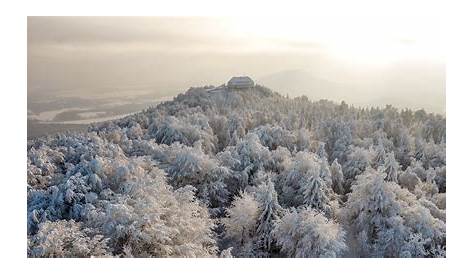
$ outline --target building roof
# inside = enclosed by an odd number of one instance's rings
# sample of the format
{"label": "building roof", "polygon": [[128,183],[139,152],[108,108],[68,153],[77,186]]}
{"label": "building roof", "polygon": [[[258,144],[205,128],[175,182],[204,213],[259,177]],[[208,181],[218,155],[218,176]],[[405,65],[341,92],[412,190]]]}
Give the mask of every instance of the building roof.
{"label": "building roof", "polygon": [[254,84],[253,80],[250,77],[246,76],[240,76],[236,77],[233,77],[229,80],[228,85],[230,86],[234,86],[241,87],[239,86],[246,87],[252,87]]}

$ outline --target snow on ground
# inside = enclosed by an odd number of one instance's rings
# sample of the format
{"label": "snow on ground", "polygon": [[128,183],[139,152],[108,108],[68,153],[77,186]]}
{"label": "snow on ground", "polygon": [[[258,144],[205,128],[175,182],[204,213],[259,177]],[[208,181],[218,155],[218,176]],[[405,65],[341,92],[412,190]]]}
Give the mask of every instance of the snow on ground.
{"label": "snow on ground", "polygon": [[103,111],[98,111],[94,112],[84,112],[78,113],[78,116],[82,117],[80,118],[89,119],[102,117],[108,112]]}
{"label": "snow on ground", "polygon": [[76,111],[89,110],[86,108],[63,108],[61,109],[55,110],[42,112],[38,114],[29,114],[28,117],[30,119],[35,119],[46,122],[49,121],[53,121],[53,120],[56,116],[57,115],[63,112],[72,111]]}

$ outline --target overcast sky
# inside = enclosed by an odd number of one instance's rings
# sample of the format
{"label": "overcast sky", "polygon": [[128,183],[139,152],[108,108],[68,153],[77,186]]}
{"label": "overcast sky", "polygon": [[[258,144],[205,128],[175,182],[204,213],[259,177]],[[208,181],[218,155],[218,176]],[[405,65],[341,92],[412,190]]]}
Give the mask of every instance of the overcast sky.
{"label": "overcast sky", "polygon": [[[284,79],[289,75],[285,72],[301,72],[307,76],[296,77],[300,83],[294,83],[300,90],[287,93],[308,93],[309,97],[318,98],[318,91],[310,90],[316,81],[327,81],[343,87],[348,92],[336,93],[331,99],[359,103],[400,98],[407,102],[411,101],[410,107],[424,107],[437,112],[444,112],[445,97],[444,44],[439,32],[440,24],[433,18],[325,18],[257,17],[238,18],[162,17],[28,17],[28,94],[76,89],[81,89],[85,95],[103,87],[153,86],[180,91],[190,86],[225,83],[232,75],[249,75],[257,79],[273,79],[275,75]],[[280,85],[276,89],[287,88]]]}

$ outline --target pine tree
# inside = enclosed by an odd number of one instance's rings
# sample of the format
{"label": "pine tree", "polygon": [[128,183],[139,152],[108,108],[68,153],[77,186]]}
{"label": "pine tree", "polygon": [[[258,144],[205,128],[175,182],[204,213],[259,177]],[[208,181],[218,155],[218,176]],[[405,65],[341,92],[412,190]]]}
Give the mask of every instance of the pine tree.
{"label": "pine tree", "polygon": [[272,181],[269,179],[259,186],[256,193],[257,195],[257,200],[259,201],[261,212],[258,218],[257,225],[257,247],[268,253],[272,253],[274,246],[274,239],[272,235],[272,232],[274,228],[274,222],[279,219],[281,215],[283,210],[278,202],[278,197],[276,192]]}
{"label": "pine tree", "polygon": [[387,175],[386,179],[387,181],[398,182],[398,173],[399,165],[395,158],[394,153],[392,152],[390,153],[388,153],[385,159],[385,172]]}
{"label": "pine tree", "polygon": [[[392,181],[384,182],[385,173],[370,169],[357,178],[357,182],[353,187],[345,206],[342,211],[342,216],[355,237],[355,245],[351,247],[357,255],[364,257],[396,257],[407,256],[407,246],[412,245],[411,238],[414,234],[420,233],[427,242],[424,246],[427,256],[434,256],[434,250],[441,246],[445,246],[445,226],[444,222],[433,217],[428,209],[418,202],[415,196]],[[415,256],[419,253],[409,255]]]}
{"label": "pine tree", "polygon": [[344,194],[344,177],[341,166],[338,162],[336,158],[331,165],[330,169],[331,169],[332,186],[334,191],[339,194]]}
{"label": "pine tree", "polygon": [[274,234],[278,244],[283,252],[289,257],[301,257],[305,258],[324,257],[337,257],[343,255],[346,250],[345,237],[345,233],[339,225],[333,221],[328,219],[316,210],[309,208],[303,208],[298,211],[293,208],[288,212],[277,222],[274,230]]}

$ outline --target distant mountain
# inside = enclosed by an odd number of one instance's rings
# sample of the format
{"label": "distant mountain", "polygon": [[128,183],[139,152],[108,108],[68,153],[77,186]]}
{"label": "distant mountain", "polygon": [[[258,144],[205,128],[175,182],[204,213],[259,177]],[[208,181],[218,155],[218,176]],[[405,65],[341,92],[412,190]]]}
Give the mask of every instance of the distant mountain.
{"label": "distant mountain", "polygon": [[392,105],[398,108],[408,108],[419,109],[423,108],[430,112],[445,113],[445,75],[444,66],[428,64],[396,64],[383,68],[356,71],[344,68],[334,73],[331,79],[320,77],[313,71],[307,70],[287,70],[274,73],[258,78],[257,82],[283,94],[291,97],[305,95],[314,100],[324,99],[333,100],[337,102],[345,101],[356,106],[379,106]]}
{"label": "distant mountain", "polygon": [[342,95],[344,91],[344,87],[342,84],[333,82],[325,79],[316,77],[309,72],[304,70],[287,70],[267,75],[257,79],[257,83],[261,84],[283,94],[288,94],[296,96],[305,95],[314,99],[324,99],[330,96],[332,98]]}

